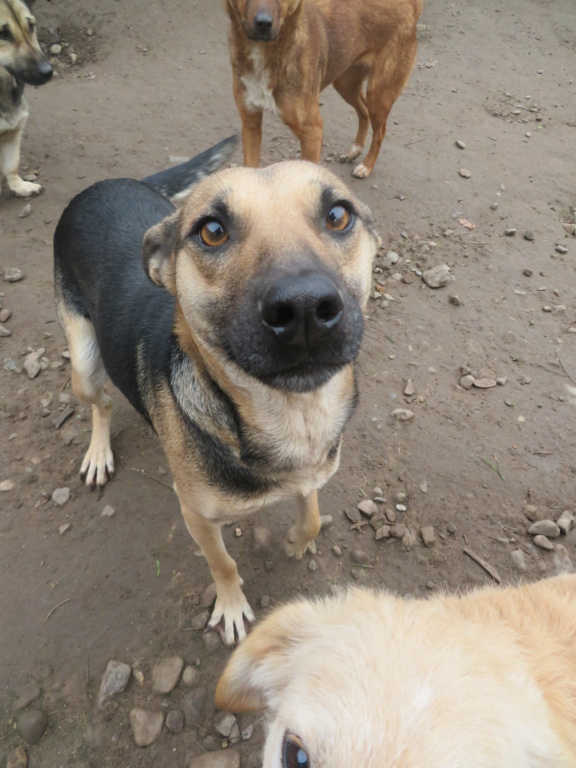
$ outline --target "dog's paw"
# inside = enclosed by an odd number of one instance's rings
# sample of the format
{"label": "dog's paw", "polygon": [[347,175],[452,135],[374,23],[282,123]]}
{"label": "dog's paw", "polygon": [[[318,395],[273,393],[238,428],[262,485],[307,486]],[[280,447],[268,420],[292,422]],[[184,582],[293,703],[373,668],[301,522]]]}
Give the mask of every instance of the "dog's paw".
{"label": "dog's paw", "polygon": [[113,478],[114,474],[114,461],[112,452],[109,445],[102,444],[92,445],[92,442],[81,465],[80,475],[87,485],[92,488],[96,486],[101,487],[105,485],[108,480]]}
{"label": "dog's paw", "polygon": [[39,184],[31,182],[27,182],[21,179],[10,182],[9,186],[13,194],[18,197],[26,198],[39,195],[43,191],[43,187]]}
{"label": "dog's paw", "polygon": [[353,144],[348,152],[340,154],[339,160],[341,163],[345,163],[352,162],[359,157],[362,152],[363,148],[361,145]]}
{"label": "dog's paw", "polygon": [[311,543],[309,540],[303,541],[301,536],[298,531],[297,527],[293,525],[282,545],[283,550],[285,555],[289,558],[297,560],[301,559],[308,549]]}
{"label": "dog's paw", "polygon": [[255,616],[241,589],[238,587],[226,590],[219,590],[213,611],[206,628],[218,631],[226,645],[231,645],[242,642],[246,637],[246,623],[254,622]]}
{"label": "dog's paw", "polygon": [[358,164],[352,172],[352,176],[356,178],[363,179],[367,178],[371,174],[371,169],[369,169],[362,163]]}

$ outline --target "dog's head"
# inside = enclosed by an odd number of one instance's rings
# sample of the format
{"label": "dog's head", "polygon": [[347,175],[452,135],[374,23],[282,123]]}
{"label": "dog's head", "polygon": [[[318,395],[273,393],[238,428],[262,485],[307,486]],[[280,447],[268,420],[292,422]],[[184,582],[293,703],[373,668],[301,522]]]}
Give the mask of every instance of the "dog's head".
{"label": "dog's head", "polygon": [[230,369],[230,363],[270,387],[293,392],[311,391],[325,384],[335,373],[355,360],[363,334],[363,310],[369,294],[372,261],[379,243],[368,208],[354,197],[342,182],[319,166],[298,161],[283,163],[260,170],[236,168],[213,175],[194,188],[183,208],[147,232],[143,246],[145,268],[153,281],[166,287],[177,299],[197,346],[205,345]]}
{"label": "dog's head", "polygon": [[225,0],[228,10],[233,19],[242,26],[248,38],[257,42],[268,42],[276,40],[286,19],[290,17],[301,4],[301,0]]}
{"label": "dog's head", "polygon": [[0,0],[0,66],[7,70],[18,82],[37,86],[45,84],[51,79],[53,72],[52,66],[42,51],[37,40],[35,19],[31,11],[31,1],[27,4],[20,0]]}
{"label": "dog's head", "polygon": [[503,625],[485,635],[478,621],[461,621],[449,610],[430,608],[428,601],[407,601],[352,589],[348,594],[315,602],[302,601],[280,608],[255,629],[234,652],[216,688],[216,706],[233,713],[265,709],[269,723],[262,768],[442,768],[542,768],[571,765],[559,737],[553,733],[542,694],[528,674],[525,656],[513,644],[502,642]]}

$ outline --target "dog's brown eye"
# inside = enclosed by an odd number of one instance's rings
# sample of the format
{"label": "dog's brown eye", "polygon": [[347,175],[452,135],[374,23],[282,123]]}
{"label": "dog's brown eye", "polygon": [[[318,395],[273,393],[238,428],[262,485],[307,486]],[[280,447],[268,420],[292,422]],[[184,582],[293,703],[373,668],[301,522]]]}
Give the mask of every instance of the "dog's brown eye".
{"label": "dog's brown eye", "polygon": [[12,35],[7,25],[0,27],[0,40],[4,40],[9,41],[12,39]]}
{"label": "dog's brown eye", "polygon": [[222,245],[228,241],[229,237],[228,233],[224,227],[215,219],[212,219],[205,222],[200,229],[198,233],[198,236],[203,245],[210,247],[217,247]]}
{"label": "dog's brown eye", "polygon": [[283,768],[310,768],[308,755],[302,743],[297,738],[292,735],[285,735],[283,745]]}
{"label": "dog's brown eye", "polygon": [[333,231],[341,232],[347,229],[351,222],[352,218],[350,211],[344,206],[340,204],[337,204],[332,207],[329,212],[326,219],[326,224],[327,228]]}
{"label": "dog's brown eye", "polygon": [[29,24],[29,30],[31,34],[34,34],[36,26],[35,23],[30,21]]}

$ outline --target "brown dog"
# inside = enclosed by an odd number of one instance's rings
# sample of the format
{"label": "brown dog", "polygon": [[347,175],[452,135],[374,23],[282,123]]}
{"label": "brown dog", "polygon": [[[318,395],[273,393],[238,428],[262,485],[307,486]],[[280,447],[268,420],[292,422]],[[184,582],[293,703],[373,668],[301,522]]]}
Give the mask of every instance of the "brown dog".
{"label": "brown dog", "polygon": [[232,712],[266,709],[270,721],[263,761],[264,768],[345,768],[358,765],[367,768],[574,768],[576,764],[576,575],[568,575],[517,588],[477,590],[461,597],[438,596],[429,600],[403,600],[389,595],[352,590],[347,594],[318,601],[300,601],[279,609],[261,624],[234,653],[216,689],[216,705]]}
{"label": "brown dog", "polygon": [[352,162],[360,155],[365,144],[370,123],[374,134],[366,159],[353,170],[354,177],[367,178],[373,170],[385,133],[389,113],[410,75],[417,53],[416,26],[424,0],[224,0],[231,23],[229,35],[235,100],[242,120],[242,135],[245,166],[257,167],[260,159],[263,109],[276,112],[300,140],[302,159],[318,163],[321,155],[323,124],[319,106],[319,93],[330,84],[356,110],[359,120],[358,132],[350,150],[340,159]]}

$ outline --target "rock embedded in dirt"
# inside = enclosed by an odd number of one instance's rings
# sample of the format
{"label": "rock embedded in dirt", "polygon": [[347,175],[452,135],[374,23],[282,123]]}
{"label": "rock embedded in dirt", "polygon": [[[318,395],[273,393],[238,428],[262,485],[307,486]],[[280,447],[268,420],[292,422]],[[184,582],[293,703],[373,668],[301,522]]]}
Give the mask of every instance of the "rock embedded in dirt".
{"label": "rock embedded in dirt", "polygon": [[471,178],[472,174],[470,170],[466,168],[461,168],[459,171],[459,175],[463,178],[467,179]]}
{"label": "rock embedded in dirt", "polygon": [[422,278],[428,287],[436,289],[447,285],[450,281],[450,269],[447,264],[442,264],[427,270],[422,273]]}
{"label": "rock embedded in dirt", "polygon": [[259,525],[254,525],[252,531],[252,547],[254,556],[258,558],[265,558],[269,557],[272,551],[273,539],[271,531],[266,527]]}
{"label": "rock embedded in dirt", "polygon": [[563,534],[568,534],[571,529],[575,519],[575,514],[569,510],[565,510],[560,516],[557,520],[556,523],[560,529]]}
{"label": "rock embedded in dirt", "polygon": [[474,377],[470,374],[466,374],[460,378],[459,384],[462,388],[467,390],[471,389],[475,382]]}
{"label": "rock embedded in dirt", "polygon": [[378,512],[378,508],[375,502],[369,499],[364,499],[357,504],[357,508],[365,517],[370,518]]}
{"label": "rock embedded in dirt", "polygon": [[206,698],[206,687],[198,686],[185,695],[182,700],[182,707],[184,714],[186,725],[190,728],[198,725],[202,718],[202,712]]}
{"label": "rock embedded in dirt", "polygon": [[234,749],[224,749],[207,753],[194,757],[186,764],[186,768],[240,768],[240,754]]}
{"label": "rock embedded in dirt", "polygon": [[17,711],[26,708],[33,702],[39,698],[41,694],[41,690],[39,686],[35,681],[32,681],[18,691],[16,700],[13,708]]}
{"label": "rock embedded in dirt", "polygon": [[200,674],[196,667],[189,665],[185,667],[182,676],[182,680],[183,684],[187,686],[191,686],[198,682]]}
{"label": "rock embedded in dirt", "polygon": [[102,518],[103,517],[107,517],[109,518],[115,515],[115,510],[113,506],[106,504],[101,513]]}
{"label": "rock embedded in dirt", "polygon": [[2,324],[0,324],[0,337],[6,338],[11,336],[13,334],[12,333],[7,327]]}
{"label": "rock embedded in dirt", "polygon": [[108,664],[101,683],[98,699],[98,704],[101,709],[105,702],[113,696],[124,691],[128,684],[131,673],[131,666],[114,660],[110,660]]}
{"label": "rock embedded in dirt", "polygon": [[310,560],[308,564],[308,570],[312,572],[314,572],[317,570],[318,566],[317,562],[314,560]]}
{"label": "rock embedded in dirt", "polygon": [[171,710],[167,713],[166,720],[166,726],[169,731],[176,734],[180,733],[183,729],[184,725],[184,717],[183,713],[179,710]]}
{"label": "rock embedded in dirt", "polygon": [[555,247],[555,251],[560,254],[567,254],[568,250],[567,246],[562,245],[558,244]]}
{"label": "rock embedded in dirt", "polygon": [[59,56],[62,52],[62,45],[56,43],[52,45],[51,45],[49,50],[52,55]]}
{"label": "rock embedded in dirt", "polygon": [[535,236],[533,231],[529,230],[525,231],[523,236],[525,240],[529,241],[531,242],[535,240]]}
{"label": "rock embedded in dirt", "polygon": [[205,649],[208,655],[211,655],[222,647],[222,641],[220,635],[215,631],[209,631],[202,635]]}
{"label": "rock embedded in dirt", "polygon": [[154,665],[151,676],[153,693],[162,695],[170,693],[176,686],[180,678],[181,673],[184,666],[184,660],[179,656],[174,656],[161,659]]}
{"label": "rock embedded in dirt", "polygon": [[527,566],[524,551],[517,549],[512,551],[510,556],[515,567],[518,571],[522,572],[526,572]]}
{"label": "rock embedded in dirt", "polygon": [[37,355],[37,353],[31,353],[26,356],[23,362],[23,367],[27,374],[30,379],[36,378],[42,369],[42,367]]}
{"label": "rock embedded in dirt", "polygon": [[382,514],[378,514],[370,518],[370,525],[372,529],[376,531],[383,525],[387,523],[386,517]]}
{"label": "rock embedded in dirt", "polygon": [[538,534],[533,539],[535,545],[540,548],[549,551],[554,551],[554,545],[546,536]]}
{"label": "rock embedded in dirt", "polygon": [[517,229],[515,228],[508,228],[506,229],[505,230],[505,235],[509,237],[512,237],[516,235],[517,231]]}
{"label": "rock embedded in dirt", "polygon": [[68,487],[56,488],[52,494],[52,502],[58,506],[62,506],[68,502],[71,496],[71,492]]}
{"label": "rock embedded in dirt", "polygon": [[1,481],[0,484],[0,492],[7,492],[13,490],[15,486],[15,484],[12,480],[8,479],[7,480]]}
{"label": "rock embedded in dirt", "polygon": [[71,529],[71,525],[70,523],[66,523],[59,526],[58,531],[60,536],[64,535],[67,531]]}
{"label": "rock embedded in dirt", "polygon": [[134,740],[137,746],[146,747],[154,743],[159,737],[161,733],[164,720],[164,715],[160,712],[153,712],[135,707],[129,712],[129,719]]}
{"label": "rock embedded in dirt", "polygon": [[12,314],[11,310],[10,310],[6,308],[2,308],[1,310],[0,308],[0,322],[3,323],[7,322],[10,318]]}
{"label": "rock embedded in dirt", "polygon": [[369,563],[370,558],[368,554],[363,550],[359,548],[356,548],[352,550],[350,557],[351,561],[356,565],[365,565]]}
{"label": "rock embedded in dirt", "polygon": [[375,540],[377,541],[389,539],[391,535],[391,527],[388,525],[383,525],[376,531],[375,536]]}
{"label": "rock embedded in dirt", "polygon": [[233,729],[237,724],[236,718],[233,714],[225,712],[219,712],[214,716],[213,724],[216,730],[225,738],[229,738]]}
{"label": "rock embedded in dirt", "polygon": [[528,504],[523,508],[523,513],[529,521],[534,521],[538,519],[538,508],[534,505]]}
{"label": "rock embedded in dirt", "polygon": [[458,307],[462,306],[462,302],[458,296],[459,295],[451,294],[449,297],[449,303],[453,305]]}
{"label": "rock embedded in dirt", "polygon": [[474,379],[473,386],[477,388],[486,389],[496,387],[497,383],[495,379],[484,377],[486,378],[482,378]]}
{"label": "rock embedded in dirt", "polygon": [[505,385],[507,381],[507,377],[505,376],[500,376],[502,377],[497,377],[496,380],[497,385],[502,386],[504,386]]}
{"label": "rock embedded in dirt", "polygon": [[414,412],[408,409],[397,408],[391,412],[391,416],[395,418],[397,421],[404,422],[411,421],[414,417]]}
{"label": "rock embedded in dirt", "polygon": [[390,533],[392,538],[402,539],[408,530],[406,526],[402,524],[397,524],[393,526],[392,525]]}
{"label": "rock embedded in dirt", "polygon": [[337,545],[333,545],[332,549],[332,553],[337,557],[341,557],[342,556],[342,552],[341,548]]}
{"label": "rock embedded in dirt", "polygon": [[528,528],[528,533],[533,536],[540,535],[550,538],[556,538],[560,536],[561,531],[559,526],[551,520],[544,519],[536,522]]}
{"label": "rock embedded in dirt", "polygon": [[210,610],[205,610],[200,613],[194,616],[191,621],[191,625],[192,629],[197,630],[201,630],[205,628],[210,617]]}
{"label": "rock embedded in dirt", "polygon": [[38,743],[42,738],[45,732],[48,723],[48,719],[46,713],[38,709],[30,709],[18,716],[16,720],[16,726],[19,733],[24,740],[29,744],[33,745]]}
{"label": "rock embedded in dirt", "polygon": [[361,522],[361,516],[359,511],[356,507],[352,509],[346,510],[343,512],[350,522],[354,524]]}
{"label": "rock embedded in dirt", "polygon": [[12,267],[4,270],[3,277],[4,281],[11,283],[18,282],[24,279],[24,274],[22,270],[18,268]]}
{"label": "rock embedded in dirt", "polygon": [[420,532],[422,540],[426,547],[432,547],[436,543],[436,539],[435,532],[433,526],[423,526]]}
{"label": "rock embedded in dirt", "polygon": [[28,203],[24,205],[19,214],[19,218],[25,218],[30,216],[32,212],[32,207],[30,203]]}
{"label": "rock embedded in dirt", "polygon": [[463,150],[464,149],[466,148],[466,145],[464,141],[460,140],[456,140],[456,142],[455,143],[458,148]]}
{"label": "rock embedded in dirt", "polygon": [[402,546],[403,550],[408,551],[412,550],[416,543],[416,535],[409,530],[407,528],[402,538]]}
{"label": "rock embedded in dirt", "polygon": [[405,396],[410,397],[415,394],[415,386],[413,380],[409,378],[406,382],[406,384],[403,392]]}
{"label": "rock embedded in dirt", "polygon": [[205,590],[202,596],[201,605],[204,608],[209,608],[214,602],[216,598],[216,583],[211,583]]}
{"label": "rock embedded in dirt", "polygon": [[327,514],[325,515],[321,515],[320,518],[320,526],[321,530],[327,529],[328,528],[332,525],[333,521],[333,519],[332,515]]}
{"label": "rock embedded in dirt", "polygon": [[6,765],[6,768],[27,768],[28,764],[28,758],[26,752],[22,746],[20,746],[8,753]]}
{"label": "rock embedded in dirt", "polygon": [[533,270],[529,268],[525,268],[523,271],[523,274],[528,277],[534,276],[533,275]]}

